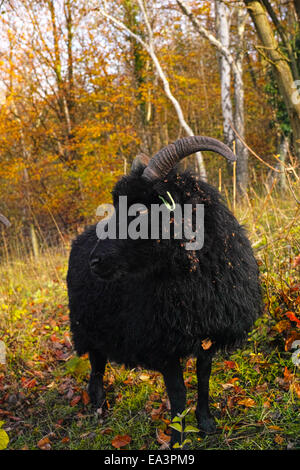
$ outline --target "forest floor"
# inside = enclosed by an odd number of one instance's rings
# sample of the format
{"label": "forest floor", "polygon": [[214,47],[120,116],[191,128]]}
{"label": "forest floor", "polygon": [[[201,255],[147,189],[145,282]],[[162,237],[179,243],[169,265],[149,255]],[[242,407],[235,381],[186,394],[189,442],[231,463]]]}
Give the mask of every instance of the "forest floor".
{"label": "forest floor", "polygon": [[[73,351],[69,329],[66,285],[67,251],[62,249],[45,249],[39,257],[10,258],[0,267],[0,338],[6,347],[6,364],[0,364],[0,448],[19,449],[160,449],[170,438],[170,422],[169,405],[162,377],[159,373],[140,369],[130,370],[108,363],[105,374],[108,408],[100,415],[96,415],[91,408],[86,390],[90,370],[88,357],[78,358]],[[249,234],[260,266],[264,295],[265,309],[244,347],[231,354],[216,356],[210,381],[211,399],[210,407],[218,425],[218,433],[202,438],[196,433],[190,433],[190,449],[242,449],[246,450],[285,449],[300,449],[300,370],[294,360],[292,344],[300,338],[299,213],[294,200],[266,194],[253,197],[245,207],[238,208],[237,218],[251,228]],[[188,395],[186,425],[197,426],[194,413],[197,396],[195,359],[191,358],[184,362],[184,377]]]}

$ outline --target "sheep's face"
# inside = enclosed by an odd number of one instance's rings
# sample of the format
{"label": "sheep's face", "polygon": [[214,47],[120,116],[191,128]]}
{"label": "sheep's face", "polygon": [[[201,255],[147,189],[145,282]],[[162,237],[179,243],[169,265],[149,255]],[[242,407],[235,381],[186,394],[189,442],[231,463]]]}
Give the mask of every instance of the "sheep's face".
{"label": "sheep's face", "polygon": [[[182,192],[176,183],[168,181],[161,182],[154,185],[146,182],[136,175],[129,175],[121,179],[116,185],[113,192],[114,207],[113,224],[109,227],[112,218],[104,226],[106,234],[106,239],[99,239],[90,256],[90,264],[92,272],[104,280],[115,280],[128,275],[139,275],[159,268],[167,273],[178,263],[173,261],[180,257],[180,269],[183,269],[188,252],[184,249],[182,240],[174,237],[174,233],[171,210],[166,209],[169,214],[169,237],[165,238],[162,234],[165,228],[163,218],[161,214],[157,217],[153,216],[153,206],[158,209],[164,206],[163,200],[159,197],[169,191],[172,195],[173,202],[179,205],[184,202]],[[176,174],[173,179],[176,180]]]}

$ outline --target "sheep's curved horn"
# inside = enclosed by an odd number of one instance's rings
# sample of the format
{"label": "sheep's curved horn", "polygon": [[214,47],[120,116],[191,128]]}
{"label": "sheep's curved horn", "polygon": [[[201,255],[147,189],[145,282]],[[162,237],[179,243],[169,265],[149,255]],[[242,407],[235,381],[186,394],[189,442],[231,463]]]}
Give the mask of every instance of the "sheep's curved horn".
{"label": "sheep's curved horn", "polygon": [[135,158],[132,163],[131,170],[133,172],[139,172],[140,170],[146,168],[150,160],[149,156],[143,153],[139,153]]}
{"label": "sheep's curved horn", "polygon": [[8,227],[10,226],[10,222],[9,221],[4,215],[0,214],[0,221],[6,225]]}
{"label": "sheep's curved horn", "polygon": [[236,157],[228,146],[216,139],[204,136],[191,136],[182,138],[167,146],[160,150],[150,161],[142,176],[149,181],[154,181],[162,178],[167,175],[178,162],[189,155],[199,151],[212,151],[221,155],[231,162],[236,161]]}

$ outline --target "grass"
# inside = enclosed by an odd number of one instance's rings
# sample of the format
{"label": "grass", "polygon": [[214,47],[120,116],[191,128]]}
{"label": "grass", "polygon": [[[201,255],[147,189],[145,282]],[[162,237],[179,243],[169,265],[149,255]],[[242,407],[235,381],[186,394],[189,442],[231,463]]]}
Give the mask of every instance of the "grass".
{"label": "grass", "polygon": [[[112,449],[121,440],[116,436],[127,436],[126,449],[159,449],[163,441],[168,441],[170,430],[169,404],[161,374],[140,369],[129,370],[114,364],[107,364],[105,376],[108,404],[108,409],[99,417],[91,411],[86,390],[89,373],[88,357],[77,358],[74,354],[69,333],[66,285],[67,252],[65,248],[44,249],[38,256],[16,257],[6,249],[6,260],[0,268],[0,338],[6,345],[7,360],[5,365],[0,365],[0,421],[9,438],[8,449]],[[218,434],[202,438],[192,432],[190,436],[192,449],[232,449],[255,450],[300,448],[299,400],[300,394],[299,370],[292,361],[291,343],[300,337],[300,320],[299,268],[295,261],[299,253],[299,209],[290,194],[276,194],[276,187],[271,194],[265,188],[259,194],[252,189],[247,200],[237,207],[237,218],[250,229],[249,233],[260,267],[264,292],[265,314],[259,319],[244,348],[230,355],[215,357],[211,379],[211,408],[218,424]],[[191,409],[187,416],[187,424],[197,426],[194,414],[197,392],[195,373],[195,360],[191,358],[184,362],[184,376],[188,394],[187,406]]]}

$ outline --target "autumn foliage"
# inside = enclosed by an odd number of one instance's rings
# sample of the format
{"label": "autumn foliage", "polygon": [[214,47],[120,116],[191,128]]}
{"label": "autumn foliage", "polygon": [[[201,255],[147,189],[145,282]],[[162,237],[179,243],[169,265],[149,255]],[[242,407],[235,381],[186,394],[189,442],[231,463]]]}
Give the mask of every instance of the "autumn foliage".
{"label": "autumn foliage", "polygon": [[[0,123],[0,184],[2,212],[12,219],[16,231],[28,235],[30,224],[38,227],[46,238],[59,227],[64,232],[94,218],[97,205],[110,201],[110,191],[117,178],[129,169],[131,161],[141,149],[152,155],[161,147],[180,136],[177,119],[147,54],[128,35],[121,33],[82,1],[59,1],[31,2],[19,0],[11,3],[1,17],[1,31],[2,51],[0,64],[1,94]],[[222,138],[222,117],[220,101],[220,84],[216,52],[209,44],[191,32],[186,35],[181,14],[170,9],[163,16],[156,15],[154,31],[158,57],[170,81],[170,85],[195,132]],[[272,111],[264,92],[265,76],[260,70],[259,56],[254,52],[251,30],[248,26],[247,41],[253,52],[245,66],[247,140],[268,159],[274,152],[274,136],[269,127]],[[124,22],[141,35],[146,33],[131,2],[116,2]],[[211,2],[202,2],[198,13],[208,27],[212,26]],[[217,180],[214,161],[211,156],[206,161],[212,182]],[[217,161],[224,172],[223,181],[227,176],[225,165]],[[257,166],[255,159],[251,164]]]}

